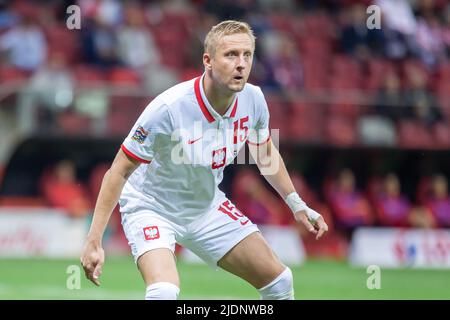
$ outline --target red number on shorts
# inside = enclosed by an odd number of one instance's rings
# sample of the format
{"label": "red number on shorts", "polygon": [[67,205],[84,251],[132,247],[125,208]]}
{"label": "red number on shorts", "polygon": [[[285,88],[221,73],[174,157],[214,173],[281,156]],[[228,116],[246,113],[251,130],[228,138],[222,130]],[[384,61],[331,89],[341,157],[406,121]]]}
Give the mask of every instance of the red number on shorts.
{"label": "red number on shorts", "polygon": [[218,210],[228,215],[231,219],[236,220],[234,221],[239,220],[242,225],[244,225],[248,223],[249,219],[238,209],[234,206],[233,206],[229,200],[228,200],[221,204],[221,205]]}
{"label": "red number on shorts", "polygon": [[222,206],[220,206],[218,210],[228,215],[231,219],[235,220],[239,220],[238,219],[237,217],[233,215],[233,213],[229,211]]}

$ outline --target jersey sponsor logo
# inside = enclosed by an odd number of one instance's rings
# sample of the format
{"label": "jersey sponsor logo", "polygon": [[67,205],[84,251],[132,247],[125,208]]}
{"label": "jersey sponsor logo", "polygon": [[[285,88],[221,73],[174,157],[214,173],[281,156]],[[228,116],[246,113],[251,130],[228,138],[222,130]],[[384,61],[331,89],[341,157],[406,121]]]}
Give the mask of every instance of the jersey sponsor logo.
{"label": "jersey sponsor logo", "polygon": [[138,126],[138,127],[131,138],[133,140],[139,143],[139,144],[143,144],[149,133],[149,131],[145,130],[142,126]]}
{"label": "jersey sponsor logo", "polygon": [[198,141],[204,137],[202,136],[196,139],[189,139],[187,143],[190,145]]}
{"label": "jersey sponsor logo", "polygon": [[157,226],[147,226],[149,227],[144,227],[143,229],[145,240],[150,240],[159,239],[160,237],[159,230]]}

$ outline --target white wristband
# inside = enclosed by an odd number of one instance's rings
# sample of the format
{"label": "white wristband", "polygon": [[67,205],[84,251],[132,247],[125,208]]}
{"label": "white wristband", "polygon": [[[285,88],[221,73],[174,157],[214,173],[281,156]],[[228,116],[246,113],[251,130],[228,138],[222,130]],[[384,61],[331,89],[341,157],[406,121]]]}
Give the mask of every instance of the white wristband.
{"label": "white wristband", "polygon": [[299,211],[305,211],[308,217],[308,219],[314,221],[318,219],[321,215],[312,209],[311,210],[295,191],[291,193],[285,199],[286,204],[287,204],[293,213],[294,214],[298,212]]}

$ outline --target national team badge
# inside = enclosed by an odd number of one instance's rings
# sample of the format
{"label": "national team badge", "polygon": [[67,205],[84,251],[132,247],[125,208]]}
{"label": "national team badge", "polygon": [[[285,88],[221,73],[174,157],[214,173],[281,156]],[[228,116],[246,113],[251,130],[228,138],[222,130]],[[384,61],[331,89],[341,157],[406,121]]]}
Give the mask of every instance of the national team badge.
{"label": "national team badge", "polygon": [[142,126],[138,126],[138,127],[135,132],[131,138],[133,140],[134,140],[140,144],[143,144],[149,133],[149,131],[146,131]]}
{"label": "national team badge", "polygon": [[143,228],[143,229],[145,240],[151,240],[158,239],[160,236],[159,231],[157,226],[151,226]]}
{"label": "national team badge", "polygon": [[226,147],[222,147],[224,148],[218,149],[213,151],[212,158],[212,169],[217,169],[224,166],[226,161]]}

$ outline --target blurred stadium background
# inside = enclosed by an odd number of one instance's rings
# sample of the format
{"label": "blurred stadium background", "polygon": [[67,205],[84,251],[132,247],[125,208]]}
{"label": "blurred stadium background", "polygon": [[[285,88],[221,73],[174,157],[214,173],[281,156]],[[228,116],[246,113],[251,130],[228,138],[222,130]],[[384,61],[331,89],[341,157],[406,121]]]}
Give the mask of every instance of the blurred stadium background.
{"label": "blurred stadium background", "polygon": [[[319,243],[296,226],[289,210],[252,166],[237,165],[228,168],[222,187],[242,211],[258,224],[278,254],[294,270],[296,295],[299,299],[450,299],[450,198],[448,192],[450,168],[450,6],[446,0],[221,0],[123,1],[115,0],[43,1],[0,1],[0,299],[142,299],[144,287],[121,230],[119,212],[115,211],[105,237],[107,260],[100,289],[82,279],[79,290],[72,290],[80,251],[103,175],[133,123],[151,99],[170,86],[202,74],[202,41],[211,26],[224,19],[241,19],[251,24],[258,38],[251,82],[262,87],[271,111],[271,128],[280,129],[280,148],[298,191],[307,203],[325,216],[330,225],[330,233]],[[183,299],[258,299],[256,291],[242,281],[222,271],[213,271],[182,248],[177,248]],[[381,29],[368,30],[366,8],[374,3],[381,9]],[[70,30],[66,23],[73,11],[66,11],[73,4],[81,9],[81,28]],[[368,288],[377,283],[366,269],[370,264],[381,267],[380,290]]]}

